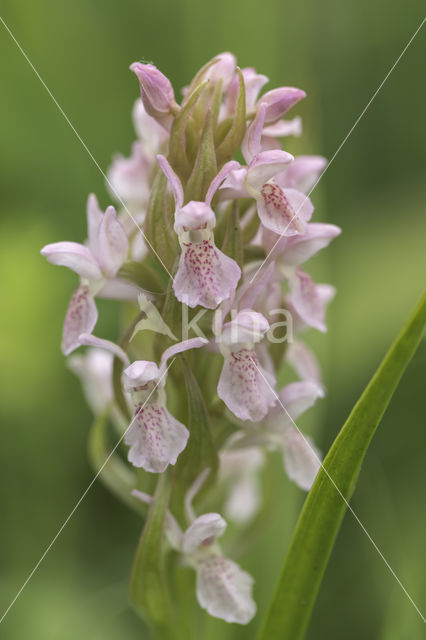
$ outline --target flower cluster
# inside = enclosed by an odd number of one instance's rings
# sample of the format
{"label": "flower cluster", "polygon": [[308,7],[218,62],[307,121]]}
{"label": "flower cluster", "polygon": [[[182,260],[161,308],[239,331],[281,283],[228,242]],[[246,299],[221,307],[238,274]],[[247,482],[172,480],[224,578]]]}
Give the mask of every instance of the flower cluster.
{"label": "flower cluster", "polygon": [[[108,172],[108,188],[117,205],[102,212],[94,195],[89,196],[87,207],[87,243],[63,242],[46,245],[41,252],[51,263],[71,267],[80,277],[80,284],[72,297],[63,328],[62,350],[67,356],[83,345],[90,346],[85,355],[71,355],[70,365],[82,379],[87,398],[96,414],[113,405],[115,412],[134,415],[124,434],[129,464],[149,473],[162,473],[175,464],[177,486],[181,479],[180,501],[201,469],[178,474],[180,456],[201,436],[196,424],[186,424],[188,385],[193,386],[215,432],[215,422],[221,425],[218,486],[227,518],[247,525],[261,507],[260,474],[269,450],[280,450],[288,477],[304,490],[309,490],[320,465],[320,453],[310,439],[299,431],[294,421],[325,394],[316,358],[299,336],[309,328],[326,332],[325,311],[335,292],[331,285],[315,283],[301,266],[341,232],[335,225],[310,221],[314,210],[309,194],[327,163],[319,156],[295,156],[282,149],[282,139],[302,134],[300,117],[289,120],[284,117],[306,94],[295,87],[282,87],[261,93],[268,79],[251,68],[239,69],[232,53],[222,53],[206,64],[183,91],[184,98],[179,106],[170,81],[152,64],[135,63],[130,67],[139,81],[141,95],[132,112],[138,139],[132,146],[131,157],[116,156]],[[231,622],[248,623],[255,613],[251,577],[222,554],[217,542],[227,524],[217,512],[190,518],[185,531],[169,511],[165,531],[171,546],[197,571],[197,600],[210,614]],[[98,316],[95,298],[111,297],[122,301],[126,318],[131,320],[118,343],[94,336]],[[195,373],[183,385],[173,368],[176,357]],[[296,379],[283,386],[276,381],[288,370]],[[152,500],[139,486],[135,495],[145,503]],[[182,510],[171,498],[170,509]],[[210,488],[216,473],[211,469]]]}

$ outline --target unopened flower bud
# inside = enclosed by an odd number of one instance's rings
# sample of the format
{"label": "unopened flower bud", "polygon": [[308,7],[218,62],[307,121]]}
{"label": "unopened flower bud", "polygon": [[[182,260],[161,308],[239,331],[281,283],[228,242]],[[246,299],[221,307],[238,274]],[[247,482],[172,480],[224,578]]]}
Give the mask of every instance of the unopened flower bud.
{"label": "unopened flower bud", "polygon": [[171,121],[171,117],[177,106],[175,100],[173,88],[168,78],[157,69],[154,65],[148,64],[144,64],[136,62],[130,66],[130,70],[134,72],[138,78],[140,84],[141,96],[146,112],[153,117],[167,128],[169,128]]}
{"label": "unopened flower bud", "polygon": [[283,117],[297,102],[306,97],[306,93],[302,90],[292,87],[282,87],[271,90],[260,97],[258,104],[266,104],[267,106],[265,118],[265,124],[274,123]]}

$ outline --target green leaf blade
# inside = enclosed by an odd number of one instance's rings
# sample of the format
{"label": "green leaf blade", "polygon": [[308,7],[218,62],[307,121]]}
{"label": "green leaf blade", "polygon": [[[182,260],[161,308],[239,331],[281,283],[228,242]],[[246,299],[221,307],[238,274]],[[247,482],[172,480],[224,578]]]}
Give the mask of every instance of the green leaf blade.
{"label": "green leaf blade", "polygon": [[384,412],[403,373],[415,352],[422,336],[426,320],[426,296],[423,296],[406,325],[394,342],[339,433],[326,457],[302,510],[270,607],[258,636],[258,640],[301,640],[304,636],[322,579],[349,500],[353,492],[361,465],[369,445]]}

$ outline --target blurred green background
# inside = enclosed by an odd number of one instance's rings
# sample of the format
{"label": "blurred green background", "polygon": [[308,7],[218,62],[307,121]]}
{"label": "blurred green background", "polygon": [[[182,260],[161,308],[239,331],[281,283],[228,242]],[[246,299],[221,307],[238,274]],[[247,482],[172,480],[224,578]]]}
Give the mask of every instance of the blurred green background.
{"label": "blurred green background", "polygon": [[[320,154],[331,157],[421,21],[424,8],[423,2],[390,3],[384,0],[334,0],[291,2],[279,0],[217,0],[209,4],[194,0],[73,0],[3,0],[0,13],[104,170],[115,150],[127,154],[134,136],[129,113],[139,89],[127,66],[135,60],[151,60],[171,78],[177,92],[204,62],[222,50],[234,51],[241,66],[253,65],[272,79],[269,86],[292,85],[306,89],[309,98],[295,109],[304,118],[304,137],[288,146],[289,151]],[[91,419],[76,379],[67,369],[59,347],[63,315],[77,279],[70,273],[47,264],[38,253],[43,244],[60,240],[82,241],[85,236],[85,200],[93,190],[104,206],[109,203],[103,179],[5,29],[0,24],[1,97],[0,104],[0,257],[2,284],[1,369],[0,597],[1,611],[6,608],[93,477],[86,455],[86,438]],[[309,426],[325,452],[390,342],[409,313],[424,285],[425,255],[426,144],[424,63],[426,52],[426,33],[421,31],[315,190],[316,219],[339,224],[344,233],[325,254],[312,261],[310,273],[337,286],[339,292],[329,311],[329,334],[312,338],[324,364],[328,396],[300,426]],[[127,578],[142,523],[96,482],[0,627],[0,635],[6,639],[69,640],[77,637],[108,640],[146,638],[146,633],[127,602]],[[426,349],[423,344],[399,387],[368,454],[353,501],[356,512],[419,607],[426,599],[424,548],[426,517],[424,506],[425,380]],[[347,515],[327,572],[308,634],[308,640],[409,640],[424,637],[422,621],[354,519]],[[277,576],[304,495],[278,473],[279,504],[264,538],[241,563],[256,576],[256,598],[262,613]],[[252,638],[259,616],[249,629],[214,622],[204,629],[203,638]],[[112,304],[103,306],[105,331],[114,327]]]}

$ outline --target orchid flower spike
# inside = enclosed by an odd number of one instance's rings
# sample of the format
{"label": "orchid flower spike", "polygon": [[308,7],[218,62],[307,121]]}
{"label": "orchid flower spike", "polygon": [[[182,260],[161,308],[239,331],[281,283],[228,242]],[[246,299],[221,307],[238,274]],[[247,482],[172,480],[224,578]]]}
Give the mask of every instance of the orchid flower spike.
{"label": "orchid flower spike", "polygon": [[177,299],[190,307],[200,305],[209,309],[214,309],[224,300],[232,297],[241,276],[241,270],[237,263],[217,248],[214,241],[213,229],[216,223],[216,218],[211,206],[211,202],[216,191],[229,172],[239,165],[233,161],[226,164],[213,180],[209,188],[204,202],[191,201],[184,205],[184,196],[182,184],[164,156],[158,155],[157,159],[160,166],[167,178],[174,194],[176,208],[174,229],[178,235],[181,248],[179,264],[173,283],[173,288]]}
{"label": "orchid flower spike", "polygon": [[68,355],[80,346],[78,338],[83,333],[91,334],[96,324],[98,316],[96,306],[93,299],[95,295],[102,294],[109,282],[113,280],[128,255],[129,244],[127,236],[117,217],[115,209],[111,206],[107,208],[104,214],[100,210],[96,197],[91,193],[87,202],[88,246],[73,242],[60,242],[46,245],[40,252],[52,264],[65,266],[76,272],[81,278],[81,284],[72,296],[65,319],[63,331],[62,348],[64,354]]}
{"label": "orchid flower spike", "polygon": [[189,436],[189,430],[169,413],[166,407],[166,399],[165,386],[167,374],[167,360],[177,354],[190,349],[202,347],[208,341],[201,338],[194,338],[176,344],[169,348],[163,353],[159,368],[153,361],[135,361],[123,371],[123,380],[125,389],[129,391],[134,405],[134,416],[125,435],[125,442],[129,447],[128,459],[134,466],[144,468],[147,472],[162,473],[169,464],[175,464],[180,453],[185,449]]}
{"label": "orchid flower spike", "polygon": [[274,392],[275,382],[274,376],[260,365],[255,349],[255,344],[261,341],[265,334],[269,329],[269,324],[265,317],[259,313],[243,309],[232,321],[225,324],[218,339],[224,358],[224,362],[218,384],[217,392],[230,411],[241,420],[259,421],[263,419],[271,406],[275,405],[276,399]]}
{"label": "orchid flower spike", "polygon": [[[230,623],[248,624],[256,613],[256,605],[253,599],[252,594],[254,580],[250,575],[239,567],[235,562],[223,555],[217,540],[224,534],[227,524],[219,513],[206,513],[198,517],[194,516],[188,528],[183,532],[171,513],[168,512],[165,521],[165,533],[171,547],[181,554],[185,562],[196,571],[197,576],[196,585],[196,594],[199,605],[212,616]],[[150,504],[152,499],[149,495],[134,489],[131,493],[143,502]]]}

